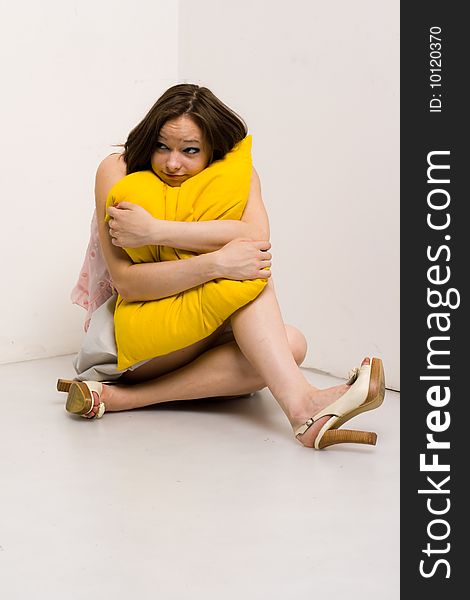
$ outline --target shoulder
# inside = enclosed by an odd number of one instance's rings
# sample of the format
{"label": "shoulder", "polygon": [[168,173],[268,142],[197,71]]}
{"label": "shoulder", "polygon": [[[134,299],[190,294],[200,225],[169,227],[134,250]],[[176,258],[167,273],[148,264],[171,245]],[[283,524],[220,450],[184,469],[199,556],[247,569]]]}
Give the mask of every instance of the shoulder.
{"label": "shoulder", "polygon": [[115,174],[123,177],[127,174],[126,164],[123,157],[123,153],[112,153],[104,158],[100,163],[97,170],[97,175],[108,175]]}
{"label": "shoulder", "polygon": [[110,190],[115,184],[126,176],[126,165],[121,154],[111,154],[103,159],[98,166],[95,179],[95,194],[97,207],[101,207],[105,204],[107,196]]}
{"label": "shoulder", "polygon": [[108,188],[108,189],[118,181],[126,176],[126,164],[121,154],[110,154],[102,160],[98,166],[96,173],[96,186],[101,189]]}

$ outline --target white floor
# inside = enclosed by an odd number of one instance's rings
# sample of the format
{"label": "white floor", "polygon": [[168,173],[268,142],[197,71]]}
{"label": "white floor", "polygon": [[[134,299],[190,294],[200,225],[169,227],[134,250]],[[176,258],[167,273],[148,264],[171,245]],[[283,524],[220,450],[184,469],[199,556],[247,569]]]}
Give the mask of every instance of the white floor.
{"label": "white floor", "polygon": [[[399,394],[389,391],[381,408],[354,418],[354,427],[378,432],[377,447],[342,445],[319,451],[304,448],[294,440],[288,422],[268,390],[243,399],[193,401],[105,415],[102,420],[90,421],[68,415],[64,410],[65,395],[54,391],[57,377],[74,377],[70,355],[64,357],[0,366],[3,390],[0,417],[0,596],[6,600],[69,600],[172,599],[239,600],[287,600],[303,597],[331,600],[397,600],[399,596]],[[305,370],[306,377],[320,388],[335,384],[342,380]]]}

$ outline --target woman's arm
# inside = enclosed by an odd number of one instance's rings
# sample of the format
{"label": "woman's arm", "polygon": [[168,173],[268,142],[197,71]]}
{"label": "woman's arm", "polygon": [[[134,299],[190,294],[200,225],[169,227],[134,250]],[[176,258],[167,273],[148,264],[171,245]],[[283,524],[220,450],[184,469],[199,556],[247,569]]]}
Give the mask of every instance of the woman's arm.
{"label": "woman's arm", "polygon": [[120,247],[139,247],[143,245],[161,245],[198,252],[209,252],[217,250],[229,242],[237,238],[268,241],[270,236],[268,217],[262,199],[259,175],[253,167],[249,196],[241,220],[219,220],[191,222],[168,221],[155,219],[146,211],[140,207],[126,202],[120,203],[119,208],[109,207],[108,212],[112,218],[110,225],[110,232],[113,244]]}
{"label": "woman's arm", "polygon": [[114,245],[109,234],[108,225],[105,220],[106,200],[111,187],[126,174],[125,165],[119,156],[111,155],[104,159],[98,167],[95,182],[95,195],[99,235],[104,257],[114,285],[124,299],[128,301],[147,301],[170,296],[220,277],[235,279],[251,279],[270,276],[270,270],[263,270],[269,266],[271,255],[263,250],[267,249],[271,246],[267,243],[237,240],[218,251],[186,259],[153,263],[134,264],[124,250]]}

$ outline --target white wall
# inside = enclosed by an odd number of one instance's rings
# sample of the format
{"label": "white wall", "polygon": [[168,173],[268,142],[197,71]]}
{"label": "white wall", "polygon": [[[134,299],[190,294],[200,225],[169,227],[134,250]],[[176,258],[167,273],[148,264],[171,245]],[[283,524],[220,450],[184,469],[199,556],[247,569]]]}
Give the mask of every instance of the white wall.
{"label": "white wall", "polygon": [[306,365],[341,376],[365,354],[380,355],[385,361],[388,387],[399,389],[399,34],[399,5],[398,1],[296,0],[284,4],[267,0],[241,0],[237,2],[145,0],[132,4],[123,0],[46,1],[39,3],[15,4],[2,2],[0,49],[2,93],[0,165],[3,197],[1,248],[4,268],[0,312],[0,363],[76,352],[83,334],[84,310],[70,304],[69,295],[78,275],[86,245],[93,206],[93,187],[96,165],[122,141],[164,89],[180,80],[204,84],[245,117],[254,136],[254,162],[261,176],[265,202],[270,213],[274,259],[274,278],[285,320],[306,332],[310,347]]}
{"label": "white wall", "polygon": [[177,0],[141,0],[133,3],[125,0],[44,0],[40,2],[1,3],[0,61],[2,77],[2,93],[0,162],[2,203],[1,224],[2,287],[0,313],[0,363],[76,352],[83,334],[84,310],[70,303],[69,294],[77,278],[88,239],[89,226],[94,205],[94,175],[100,160],[117,149],[111,145],[124,142],[129,132],[166,88],[177,82]]}
{"label": "white wall", "polygon": [[212,0],[181,0],[179,23],[179,79],[206,85],[245,118],[254,137],[254,163],[261,176],[263,196],[270,215],[274,259],[273,274],[285,321],[298,326],[307,336],[310,348],[305,365],[342,376],[366,354],[383,357],[388,386],[399,390],[399,3],[395,0],[320,1],[298,0],[283,2],[239,0],[236,5]]}

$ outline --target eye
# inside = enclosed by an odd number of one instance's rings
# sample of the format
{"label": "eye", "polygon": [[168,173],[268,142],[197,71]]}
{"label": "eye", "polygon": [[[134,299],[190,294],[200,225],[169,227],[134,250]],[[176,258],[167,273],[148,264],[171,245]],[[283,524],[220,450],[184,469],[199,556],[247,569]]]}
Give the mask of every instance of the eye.
{"label": "eye", "polygon": [[199,152],[200,150],[199,148],[193,147],[188,147],[190,148],[185,148],[184,152],[188,154],[195,154]]}
{"label": "eye", "polygon": [[157,142],[156,147],[156,149],[167,149],[166,145],[160,142]]}

